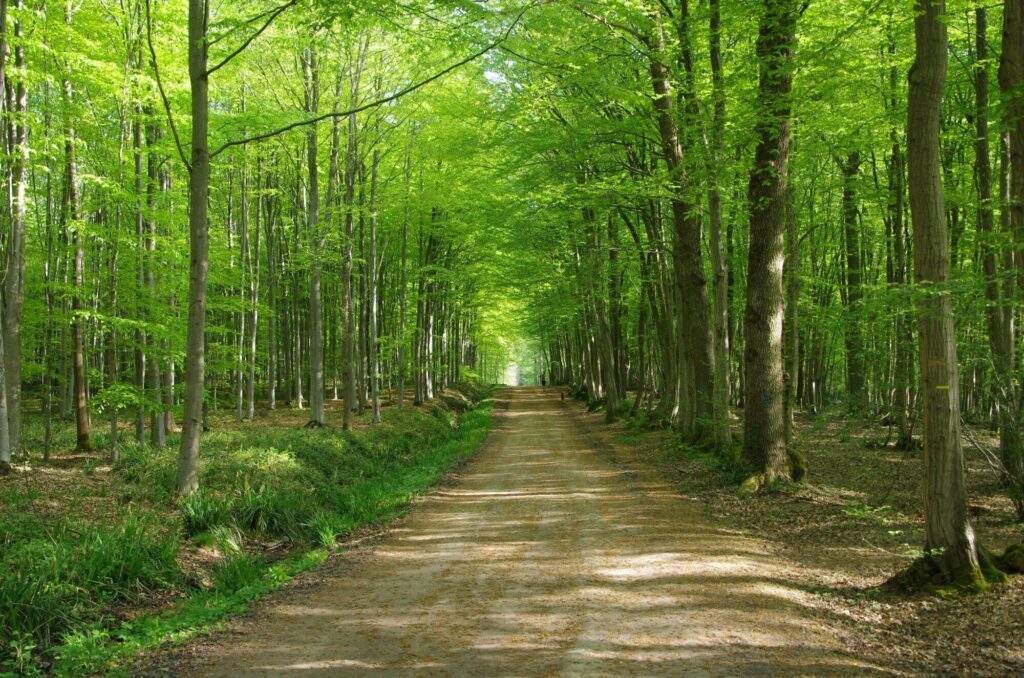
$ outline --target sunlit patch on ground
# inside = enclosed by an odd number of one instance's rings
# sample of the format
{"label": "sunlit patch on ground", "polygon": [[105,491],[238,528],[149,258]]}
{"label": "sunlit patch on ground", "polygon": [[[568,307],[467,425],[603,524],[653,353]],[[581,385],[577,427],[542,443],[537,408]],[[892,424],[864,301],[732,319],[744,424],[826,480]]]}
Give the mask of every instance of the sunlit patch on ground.
{"label": "sunlit patch on ground", "polygon": [[212,648],[209,662],[196,667],[196,674],[237,675],[256,669],[265,673],[355,671],[460,674],[602,675],[622,673],[657,674],[842,673],[862,674],[885,671],[845,651],[834,638],[830,618],[798,584],[798,568],[775,557],[758,540],[713,526],[701,516],[699,507],[652,477],[613,466],[584,428],[575,406],[537,388],[505,392],[511,408],[501,414],[486,449],[455,484],[422,504],[389,536],[336,577],[268,610],[253,631]]}

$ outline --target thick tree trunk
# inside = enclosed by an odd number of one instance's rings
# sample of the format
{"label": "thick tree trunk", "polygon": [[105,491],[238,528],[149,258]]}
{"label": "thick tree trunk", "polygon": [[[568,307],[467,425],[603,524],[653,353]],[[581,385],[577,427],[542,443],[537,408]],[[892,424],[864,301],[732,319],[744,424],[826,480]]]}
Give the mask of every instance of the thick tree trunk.
{"label": "thick tree trunk", "polygon": [[862,270],[859,213],[856,184],[861,161],[859,152],[853,152],[840,162],[843,179],[842,207],[844,230],[846,299],[845,344],[847,364],[847,387],[848,405],[852,411],[862,411],[867,404],[865,381],[865,366],[864,343],[862,333]]}
{"label": "thick tree trunk", "polygon": [[915,33],[916,55],[909,77],[907,140],[910,200],[914,240],[915,280],[923,297],[918,306],[918,319],[924,436],[926,547],[942,563],[944,575],[951,580],[972,584],[981,582],[975,535],[968,516],[965,471],[960,431],[959,382],[956,343],[949,283],[949,246],[939,153],[940,115],[947,68],[947,45],[945,0],[916,0]]}
{"label": "thick tree trunk", "polygon": [[756,131],[758,141],[748,187],[750,211],[750,244],[748,258],[747,301],[745,315],[744,461],[755,474],[746,486],[753,490],[793,474],[787,459],[783,410],[783,325],[784,303],[783,275],[791,103],[792,65],[797,11],[796,0],[765,0],[757,46],[760,65],[758,104],[759,115]]}
{"label": "thick tree trunk", "polygon": [[721,53],[721,21],[719,0],[709,0],[709,54],[712,77],[713,103],[713,118],[710,137],[708,206],[711,256],[713,276],[714,316],[713,334],[714,338],[715,435],[717,448],[725,449],[732,446],[729,405],[731,397],[731,388],[729,376],[729,330],[728,268],[723,237],[723,222],[721,188],[718,168],[723,159],[723,137],[726,101]]}
{"label": "thick tree trunk", "polygon": [[[1016,250],[1012,255],[1017,269],[1018,297],[1024,296],[1024,220],[1024,0],[1005,0],[1001,58],[998,74],[1005,115],[1008,166],[1007,195],[1008,227],[1016,243]],[[1016,361],[1014,356],[1013,307],[1008,298],[1000,306],[999,338],[992,335],[992,347],[1000,374],[1001,412],[1000,435],[1002,460],[1011,484],[1014,502],[1019,518],[1024,521],[1024,451],[1020,431],[1023,410],[1020,401],[1020,387],[1015,374]],[[995,268],[994,253],[991,253],[993,270]],[[996,287],[993,280],[987,287]]]}
{"label": "thick tree trunk", "polygon": [[[21,327],[25,279],[25,248],[26,196],[28,157],[28,98],[26,64],[24,51],[22,22],[18,19],[14,23],[14,36],[13,47],[15,71],[18,75],[18,82],[7,85],[7,108],[9,112],[7,136],[13,141],[9,192],[11,197],[10,230],[6,245],[7,254],[3,293],[3,322],[9,439],[12,453],[17,455],[22,449],[21,434]],[[11,6],[15,11],[21,11],[23,0],[14,0]]]}
{"label": "thick tree trunk", "polygon": [[188,29],[188,58],[191,96],[192,143],[189,186],[190,265],[186,351],[184,409],[177,477],[178,492],[183,496],[190,494],[199,487],[198,469],[200,438],[202,432],[205,368],[205,333],[209,238],[207,216],[210,173],[210,159],[208,143],[209,104],[208,97],[207,44],[208,5],[205,0],[189,0]]}
{"label": "thick tree trunk", "polygon": [[672,183],[673,191],[671,202],[675,235],[673,246],[673,260],[675,266],[681,341],[688,379],[683,384],[684,394],[693,393],[693,401],[682,404],[693,417],[684,416],[683,427],[684,435],[695,438],[703,434],[713,418],[713,339],[709,314],[706,280],[701,252],[701,219],[689,196],[690,188],[674,110],[674,98],[671,90],[669,69],[660,58],[665,50],[663,29],[659,19],[654,28],[654,37],[647,43],[652,52],[649,65],[663,154]]}
{"label": "thick tree trunk", "polygon": [[800,241],[795,210],[793,191],[790,184],[787,194],[786,217],[786,258],[783,272],[786,292],[783,345],[784,379],[784,443],[789,444],[793,438],[794,411],[797,400],[797,390],[800,346],[798,309],[800,290]]}

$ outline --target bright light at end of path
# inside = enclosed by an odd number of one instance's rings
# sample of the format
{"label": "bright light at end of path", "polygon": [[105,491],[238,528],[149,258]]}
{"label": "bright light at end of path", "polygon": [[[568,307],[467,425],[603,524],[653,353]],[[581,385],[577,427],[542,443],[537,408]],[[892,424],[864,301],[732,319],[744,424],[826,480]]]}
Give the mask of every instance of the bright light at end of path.
{"label": "bright light at end of path", "polygon": [[503,382],[508,385],[512,386],[516,386],[520,385],[519,375],[520,377],[520,369],[518,365],[514,363],[507,365]]}

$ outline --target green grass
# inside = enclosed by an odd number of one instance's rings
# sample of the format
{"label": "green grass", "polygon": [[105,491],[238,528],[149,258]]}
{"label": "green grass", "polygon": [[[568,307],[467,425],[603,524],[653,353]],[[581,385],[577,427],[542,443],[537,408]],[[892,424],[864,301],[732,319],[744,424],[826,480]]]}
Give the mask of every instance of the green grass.
{"label": "green grass", "polygon": [[152,516],[129,511],[123,521],[113,526],[99,527],[66,521],[49,533],[42,524],[25,521],[16,528],[36,536],[13,541],[0,556],[0,638],[30,639],[36,647],[44,647],[55,641],[65,632],[102,615],[104,607],[114,603],[134,600],[146,592],[164,589],[177,584],[180,575],[176,558],[179,545],[176,537],[159,531]]}
{"label": "green grass", "polygon": [[[114,468],[117,498],[128,505],[120,522],[105,520],[87,526],[68,519],[37,520],[28,509],[35,498],[30,490],[0,485],[8,508],[0,537],[4,550],[0,557],[0,669],[32,669],[40,658],[52,662],[55,674],[70,675],[112,671],[142,651],[199,634],[299,572],[315,565],[338,538],[364,525],[385,521],[399,515],[415,495],[431,487],[447,469],[479,448],[490,427],[491,403],[486,401],[457,418],[437,407],[386,411],[384,424],[350,433],[329,429],[309,430],[248,427],[212,432],[203,437],[202,489],[181,501],[173,498],[176,450],[124,444],[120,463]],[[168,612],[127,622],[116,622],[108,612],[110,604],[135,602],[148,591],[170,590],[181,590],[187,597]],[[182,540],[217,550],[223,555],[205,588],[184,581],[175,558]],[[291,556],[272,565],[244,551],[246,541],[284,541],[291,545]]]}

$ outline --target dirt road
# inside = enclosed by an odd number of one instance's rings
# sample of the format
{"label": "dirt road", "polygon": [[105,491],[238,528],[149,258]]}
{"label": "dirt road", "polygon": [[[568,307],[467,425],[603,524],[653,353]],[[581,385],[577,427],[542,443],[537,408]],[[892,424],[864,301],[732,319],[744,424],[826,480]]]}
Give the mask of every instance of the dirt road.
{"label": "dirt road", "polygon": [[693,503],[679,497],[655,479],[614,466],[575,405],[536,389],[513,389],[501,394],[494,429],[483,450],[452,485],[422,502],[385,538],[351,557],[350,567],[332,568],[327,580],[305,589],[280,594],[240,631],[213,639],[188,670],[197,675],[357,674],[368,673],[447,675],[809,675],[881,672],[846,652],[812,596],[794,588],[794,567],[771,556],[762,542],[712,526]]}

